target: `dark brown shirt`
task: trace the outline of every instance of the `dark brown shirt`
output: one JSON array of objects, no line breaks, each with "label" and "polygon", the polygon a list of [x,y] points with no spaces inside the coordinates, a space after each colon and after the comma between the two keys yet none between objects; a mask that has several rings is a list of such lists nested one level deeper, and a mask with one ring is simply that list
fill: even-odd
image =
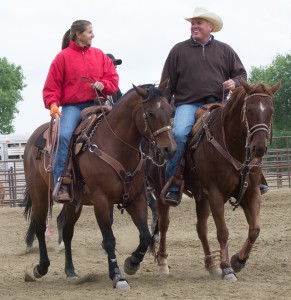
[{"label": "dark brown shirt", "polygon": [[177,44],[172,48],[166,60],[161,77],[161,82],[169,77],[170,83],[167,92],[168,101],[174,95],[176,106],[183,104],[204,101],[206,98],[213,97],[217,100],[222,100],[223,94],[223,87],[222,83],[227,80],[232,79],[235,81],[236,87],[240,85],[239,78],[243,77],[246,81],[247,73],[240,59],[234,50],[228,45],[222,42],[215,40],[213,36],[212,39],[207,45],[203,46],[199,43],[195,43],[192,38]]}]

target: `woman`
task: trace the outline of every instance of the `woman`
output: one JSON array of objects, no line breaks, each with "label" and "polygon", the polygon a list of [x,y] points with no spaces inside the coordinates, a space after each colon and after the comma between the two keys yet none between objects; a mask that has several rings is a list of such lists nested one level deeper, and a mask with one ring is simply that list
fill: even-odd
[{"label": "woman", "polygon": [[[53,170],[55,189],[59,186],[57,183],[61,178],[63,174],[67,159],[70,141],[75,128],[79,122],[81,110],[95,104],[96,94],[94,88],[106,95],[113,95],[118,89],[118,75],[111,59],[99,49],[91,47],[94,36],[91,22],[84,20],[76,20],[65,34],[62,43],[62,50],[55,58],[51,64],[43,90],[43,98],[46,109],[50,109],[50,117],[60,116],[60,137],[58,150]],[[65,203],[72,200],[69,194],[69,189],[67,185],[62,184],[58,192],[54,191],[57,196],[54,200]],[[83,79],[83,75],[91,79],[93,83]],[[62,106],[61,113],[59,107]]]}]

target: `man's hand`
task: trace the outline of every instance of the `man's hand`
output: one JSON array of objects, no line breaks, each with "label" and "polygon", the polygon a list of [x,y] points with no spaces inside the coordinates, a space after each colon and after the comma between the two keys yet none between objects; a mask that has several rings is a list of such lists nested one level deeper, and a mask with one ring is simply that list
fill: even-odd
[{"label": "man's hand", "polygon": [[61,113],[58,107],[54,102],[52,105],[51,103],[50,110],[50,116],[53,118],[55,118],[56,113],[60,118],[61,114]]},{"label": "man's hand", "polygon": [[96,83],[92,84],[94,88],[95,87],[98,91],[102,91],[104,87],[104,85],[100,82],[95,82]]},{"label": "man's hand", "polygon": [[228,90],[232,90],[235,89],[235,84],[234,80],[230,79],[228,80],[223,83],[223,87]]}]

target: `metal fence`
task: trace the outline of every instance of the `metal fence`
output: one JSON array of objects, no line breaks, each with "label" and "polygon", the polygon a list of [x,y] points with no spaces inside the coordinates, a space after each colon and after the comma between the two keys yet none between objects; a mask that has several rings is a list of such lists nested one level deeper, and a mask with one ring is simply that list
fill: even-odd
[{"label": "metal fence", "polygon": [[[279,148],[269,148],[267,153],[264,157],[263,162],[263,171],[268,183],[270,189],[276,189],[291,188],[291,148],[288,146],[291,145],[291,136],[284,137],[273,137],[274,144],[279,141],[282,146]],[[17,160],[0,161],[0,206],[8,206],[13,207],[22,205],[24,197],[25,185],[25,180],[23,166],[23,159],[15,159]]]}]

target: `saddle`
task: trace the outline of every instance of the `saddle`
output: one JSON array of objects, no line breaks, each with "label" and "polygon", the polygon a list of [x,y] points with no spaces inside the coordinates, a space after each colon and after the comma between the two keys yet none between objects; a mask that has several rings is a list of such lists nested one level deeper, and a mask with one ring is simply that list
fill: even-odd
[{"label": "saddle", "polygon": [[[62,175],[61,182],[65,184],[70,185],[75,181],[75,172],[73,168],[73,155],[78,155],[85,151],[86,149],[85,141],[83,137],[84,135],[89,136],[94,127],[98,125],[105,115],[111,111],[112,107],[108,106],[93,106],[84,109],[81,113],[81,120],[77,126],[72,136],[69,148],[69,154],[67,160],[66,167]],[[51,138],[56,130],[53,118],[48,127],[37,139],[35,145],[40,151],[44,151],[48,156],[51,156],[53,147]],[[40,157],[38,153],[37,158]]]}]

